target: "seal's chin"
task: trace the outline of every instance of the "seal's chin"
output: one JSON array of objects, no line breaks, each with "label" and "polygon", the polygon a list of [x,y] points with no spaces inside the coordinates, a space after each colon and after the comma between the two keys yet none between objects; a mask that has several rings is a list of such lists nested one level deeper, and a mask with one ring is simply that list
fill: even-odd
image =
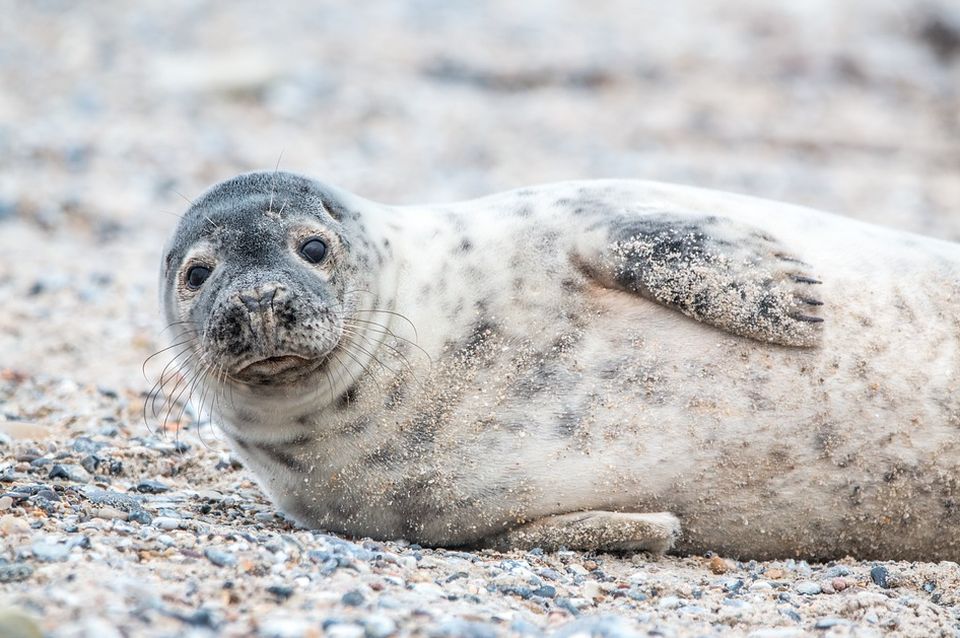
[{"label": "seal's chin", "polygon": [[311,358],[295,355],[283,355],[281,356],[273,356],[255,360],[239,368],[232,376],[236,380],[249,385],[272,385],[286,383],[300,379],[309,375],[323,364],[325,357]]}]

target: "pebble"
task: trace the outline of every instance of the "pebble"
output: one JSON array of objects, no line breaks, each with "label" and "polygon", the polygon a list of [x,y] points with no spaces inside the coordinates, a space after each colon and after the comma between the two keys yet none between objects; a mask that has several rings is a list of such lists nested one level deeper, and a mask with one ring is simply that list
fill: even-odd
[{"label": "pebble", "polygon": [[718,575],[726,573],[730,570],[730,566],[728,565],[727,561],[718,556],[713,556],[709,561],[708,566],[711,572]]},{"label": "pebble", "polygon": [[801,638],[807,634],[802,629],[793,627],[775,627],[756,630],[748,634],[746,638]]},{"label": "pebble", "polygon": [[43,638],[43,633],[37,624],[31,617],[16,609],[4,609],[0,611],[0,635],[3,638]]},{"label": "pebble", "polygon": [[363,623],[365,638],[386,638],[397,632],[397,626],[395,622],[387,616],[380,614],[375,614],[366,618]]},{"label": "pebble", "polygon": [[536,589],[531,592],[533,596],[544,598],[554,598],[556,595],[556,587],[549,585],[544,585]]},{"label": "pebble", "polygon": [[795,589],[798,593],[805,595],[816,595],[821,593],[822,591],[820,584],[812,581],[804,581],[796,584]]},{"label": "pebble", "polygon": [[825,617],[817,620],[814,625],[816,629],[828,629],[835,626],[850,624],[850,621],[844,619],[831,617]]},{"label": "pebble", "polygon": [[279,600],[282,601],[286,600],[293,596],[294,592],[294,588],[286,585],[274,585],[266,588],[266,591],[271,594]]},{"label": "pebble", "polygon": [[169,486],[159,481],[153,480],[143,480],[136,485],[136,491],[149,494],[157,494],[167,492],[170,488]]},{"label": "pebble", "polygon": [[179,529],[181,525],[181,520],[179,519],[167,517],[157,517],[152,520],[153,526],[163,530],[168,531]]},{"label": "pebble", "polygon": [[229,552],[215,548],[208,548],[203,551],[205,557],[212,563],[220,567],[229,567],[237,565],[237,560],[236,556]]},{"label": "pebble", "polygon": [[13,499],[10,495],[5,495],[0,498],[0,511],[7,510],[11,508],[13,504]]},{"label": "pebble", "polygon": [[5,564],[0,564],[0,583],[16,582],[28,579],[33,573],[33,567],[27,563],[9,563]]},{"label": "pebble", "polygon": [[661,609],[675,609],[681,606],[681,599],[676,596],[665,596],[658,601],[658,607]]},{"label": "pebble", "polygon": [[878,586],[882,588],[888,588],[889,584],[888,580],[889,576],[888,570],[884,567],[880,565],[877,565],[871,568],[870,573],[871,580]]},{"label": "pebble", "polygon": [[773,589],[773,586],[769,582],[762,580],[757,580],[749,585],[749,590],[754,592],[759,591],[768,591]]},{"label": "pebble", "polygon": [[70,547],[61,543],[38,540],[31,545],[31,551],[36,559],[43,562],[59,562],[67,560],[70,553]]},{"label": "pebble", "polygon": [[355,607],[364,605],[365,599],[364,595],[359,590],[351,590],[343,595],[341,598],[341,602],[345,605]]},{"label": "pebble", "polygon": [[76,482],[85,483],[90,482],[91,476],[82,466],[74,464],[56,464],[52,466],[47,478],[61,478]]}]

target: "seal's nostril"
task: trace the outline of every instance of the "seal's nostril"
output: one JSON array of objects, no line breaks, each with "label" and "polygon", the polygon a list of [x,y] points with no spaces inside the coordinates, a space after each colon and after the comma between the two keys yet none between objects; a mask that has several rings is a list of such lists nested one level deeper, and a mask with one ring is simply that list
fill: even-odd
[{"label": "seal's nostril", "polygon": [[242,293],[238,295],[240,300],[248,310],[252,312],[258,310],[261,304],[261,297],[253,295]]},{"label": "seal's nostril", "polygon": [[257,311],[262,308],[270,307],[276,296],[279,289],[277,285],[265,289],[259,288],[246,292],[242,292],[238,294],[238,298],[248,310],[252,312]]}]

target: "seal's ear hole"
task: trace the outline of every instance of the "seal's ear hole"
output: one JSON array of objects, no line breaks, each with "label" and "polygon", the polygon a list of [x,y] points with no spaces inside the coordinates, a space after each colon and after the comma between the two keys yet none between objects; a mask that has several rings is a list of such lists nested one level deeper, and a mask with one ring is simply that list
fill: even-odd
[{"label": "seal's ear hole", "polygon": [[208,266],[196,265],[189,269],[186,274],[186,283],[188,288],[192,290],[198,290],[209,277],[212,271]]},{"label": "seal's ear hole", "polygon": [[298,252],[303,259],[312,264],[318,264],[326,257],[328,250],[327,244],[322,240],[318,238],[310,238],[303,242],[300,247]]}]

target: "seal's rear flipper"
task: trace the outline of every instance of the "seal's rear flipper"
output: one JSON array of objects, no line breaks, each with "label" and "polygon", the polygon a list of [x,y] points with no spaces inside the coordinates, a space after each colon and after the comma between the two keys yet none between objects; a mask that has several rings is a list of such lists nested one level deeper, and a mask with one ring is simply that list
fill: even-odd
[{"label": "seal's rear flipper", "polygon": [[571,550],[592,551],[644,551],[660,555],[672,547],[680,531],[680,524],[677,518],[669,513],[629,513],[605,511],[586,511],[547,517],[515,528],[480,542],[483,547],[501,550],[542,548],[547,551],[555,551],[563,547]]},{"label": "seal's rear flipper", "polygon": [[618,216],[598,223],[582,236],[574,258],[585,272],[604,286],[635,293],[647,299],[678,310],[687,316],[738,335],[780,345],[807,347],[817,345],[822,329],[821,302],[813,288],[821,282],[808,271],[809,266],[763,230],[721,217],[663,213],[646,215]]}]

